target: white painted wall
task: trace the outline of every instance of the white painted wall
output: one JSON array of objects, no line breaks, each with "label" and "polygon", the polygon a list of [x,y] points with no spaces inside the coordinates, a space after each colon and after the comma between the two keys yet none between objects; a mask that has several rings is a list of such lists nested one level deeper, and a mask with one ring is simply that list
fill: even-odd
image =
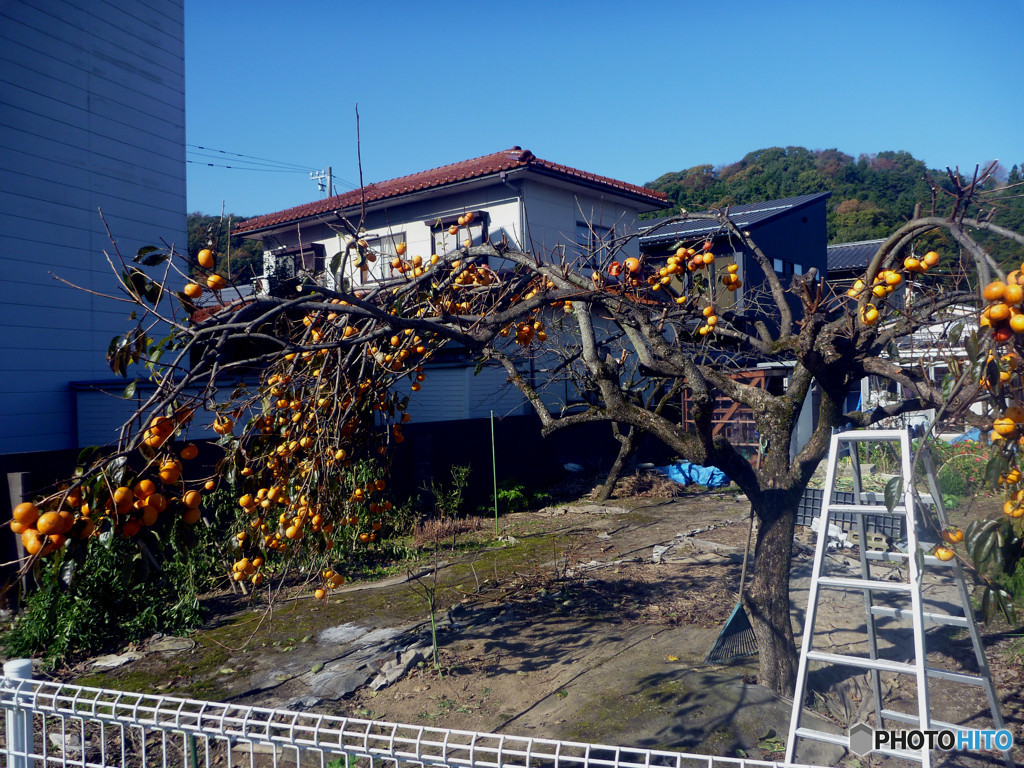
[{"label": "white painted wall", "polygon": [[[524,196],[529,237],[525,247],[535,253],[549,254],[566,248],[570,254],[576,245],[576,233],[577,221],[614,229],[617,236],[637,232],[637,208],[623,204],[622,199],[591,192],[583,187],[574,187],[562,184],[555,185],[536,180],[531,180],[525,183]],[[634,239],[625,248],[620,258],[639,255],[639,243]]]},{"label": "white painted wall", "polygon": [[[467,211],[488,211],[488,238],[493,242],[499,242],[504,234],[515,247],[522,242],[521,203],[513,188],[500,184],[494,184],[489,186],[451,193],[442,197],[424,199],[370,212],[365,223],[366,240],[389,236],[403,236],[408,249],[406,259],[420,255],[426,260],[435,252],[431,226],[427,223],[457,217]],[[323,244],[328,259],[345,248],[345,235],[318,224],[306,228],[301,234],[302,241]],[[265,240],[266,245],[297,245],[300,231]],[[358,270],[350,266],[345,275],[355,287],[363,283]],[[451,237],[447,250],[453,250],[460,246],[459,237]]]},{"label": "white painted wall", "polygon": [[77,448],[75,404],[69,381],[111,378],[104,356],[111,338],[126,329],[128,308],[57,283],[51,272],[88,289],[104,291],[115,284],[102,252],[111,248],[96,210],[101,208],[122,252],[131,257],[140,246],[165,241],[186,248],[183,0],[8,0],[0,4],[0,141],[4,158],[0,168],[0,260],[5,278],[0,284],[0,454]]}]

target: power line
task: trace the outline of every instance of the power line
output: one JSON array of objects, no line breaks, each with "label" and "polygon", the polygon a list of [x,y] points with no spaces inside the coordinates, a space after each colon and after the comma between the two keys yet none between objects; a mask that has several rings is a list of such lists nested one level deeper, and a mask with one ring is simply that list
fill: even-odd
[{"label": "power line", "polygon": [[223,164],[218,164],[196,160],[185,159],[187,163],[201,165],[209,167],[213,167],[240,170],[268,172],[285,173],[299,173],[304,174],[308,171],[301,170],[272,168],[262,168],[235,166]]},{"label": "power line", "polygon": [[300,170],[307,172],[314,170],[314,168],[297,164],[263,158],[197,145],[187,144],[188,148],[196,149],[224,155],[269,163],[281,166],[288,166],[296,170]]},{"label": "power line", "polygon": [[[210,167],[241,170],[288,173],[305,173],[317,174],[317,170],[306,166],[239,153],[197,145],[187,144],[188,152],[194,159],[186,159],[187,163]],[[328,195],[336,194],[338,182],[350,189],[354,189],[358,186],[349,180],[334,175]],[[243,163],[231,165],[220,163],[209,162],[205,159],[221,159],[222,156],[239,158]]]},{"label": "power line", "polygon": [[[232,167],[246,169],[268,169],[299,173],[303,173],[307,172],[305,169],[293,168],[289,166],[270,163],[244,160],[233,161]],[[188,151],[187,157],[196,161],[217,160],[222,161],[231,159],[219,155]]]},{"label": "power line", "polygon": [[194,159],[225,161],[232,162],[234,167],[257,168],[269,168],[294,172],[307,172],[305,169],[292,167],[291,165],[260,161],[248,160],[242,159],[233,161],[229,156],[222,154],[213,154],[205,152],[198,152],[191,150],[187,150],[187,157]]}]

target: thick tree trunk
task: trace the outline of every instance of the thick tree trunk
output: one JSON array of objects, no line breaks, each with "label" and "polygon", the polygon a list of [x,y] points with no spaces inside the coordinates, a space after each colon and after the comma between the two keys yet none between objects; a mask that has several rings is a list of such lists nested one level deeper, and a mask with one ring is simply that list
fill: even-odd
[{"label": "thick tree trunk", "polygon": [[797,660],[791,617],[790,594],[790,573],[792,542],[794,533],[797,498],[791,491],[766,490],[751,499],[755,513],[760,521],[755,549],[753,575],[749,586],[745,593],[745,603],[758,645],[760,662],[759,682],[774,692],[788,696],[792,695],[795,683]]},{"label": "thick tree trunk", "polygon": [[617,483],[621,476],[635,447],[635,442],[634,438],[635,430],[632,426],[628,427],[624,435],[617,424],[613,421],[612,426],[614,437],[621,445],[604,484],[596,496],[595,501],[602,503],[606,502],[611,496]]}]

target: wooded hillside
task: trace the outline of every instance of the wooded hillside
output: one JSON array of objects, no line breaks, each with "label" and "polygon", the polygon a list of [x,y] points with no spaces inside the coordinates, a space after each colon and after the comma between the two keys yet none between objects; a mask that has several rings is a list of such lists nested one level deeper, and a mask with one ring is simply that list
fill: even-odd
[{"label": "wooded hillside", "polygon": [[210,248],[216,255],[216,271],[237,281],[243,283],[263,273],[262,255],[263,249],[261,242],[234,236],[229,237],[229,224],[240,221],[244,218],[234,215],[215,216],[194,212],[188,215],[188,253],[193,259],[202,248]]},{"label": "wooded hillside", "polygon": [[[702,165],[664,175],[646,185],[667,193],[674,204],[670,210],[653,215],[659,216],[685,209],[695,211],[827,191],[833,193],[828,202],[828,239],[832,244],[884,237],[913,216],[915,202],[931,200],[932,190],[927,178],[945,190],[952,187],[945,169],[928,169],[924,163],[903,151],[863,155],[856,159],[835,149],[815,150],[791,146],[761,149],[748,154],[739,161],[722,167]],[[1000,179],[984,196],[984,204],[994,210],[995,222],[1016,230],[1024,229],[1024,188],[1019,167],[1015,164],[1008,173],[1004,170],[996,176]],[[1010,253],[1010,247],[999,244],[994,248],[999,259],[1019,258],[1019,253]],[[959,169],[963,175],[971,177],[974,167]]]}]

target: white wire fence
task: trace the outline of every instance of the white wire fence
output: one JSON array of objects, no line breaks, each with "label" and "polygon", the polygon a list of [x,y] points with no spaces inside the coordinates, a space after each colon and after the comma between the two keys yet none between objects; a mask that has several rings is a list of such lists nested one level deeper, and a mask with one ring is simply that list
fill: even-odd
[{"label": "white wire fence", "polygon": [[410,725],[292,711],[91,688],[14,677],[5,664],[5,676],[0,679],[0,704],[7,720],[0,753],[6,756],[8,768],[39,768],[45,766],[78,766],[85,768],[153,766],[191,768],[276,768],[280,766],[332,768],[400,768],[407,765],[447,768],[722,768],[785,767],[783,763],[579,743]]}]

